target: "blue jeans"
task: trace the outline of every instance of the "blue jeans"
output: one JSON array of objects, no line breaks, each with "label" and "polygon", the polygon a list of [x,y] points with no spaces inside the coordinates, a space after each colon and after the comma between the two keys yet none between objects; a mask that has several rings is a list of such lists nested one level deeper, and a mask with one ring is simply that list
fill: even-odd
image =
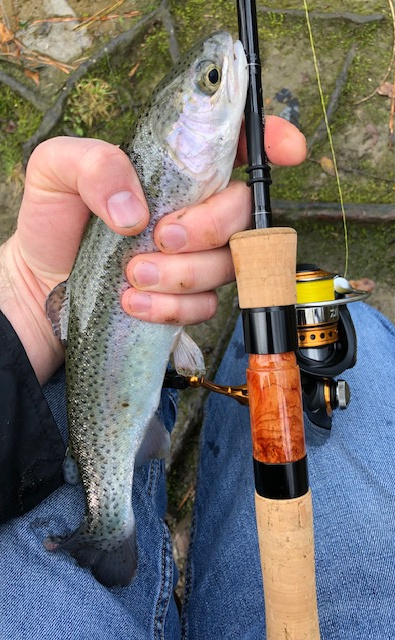
[{"label": "blue jeans", "polygon": [[[180,622],[172,594],[177,578],[169,532],[164,522],[166,498],[163,462],[153,461],[136,472],[133,499],[138,531],[139,564],[137,577],[129,588],[106,589],[67,555],[47,552],[41,544],[47,533],[73,531],[82,517],[84,507],[81,487],[63,486],[33,511],[0,527],[0,637],[9,640],[121,640],[125,639],[252,640],[265,638],[263,597],[253,503],[254,487],[248,409],[233,401],[213,394],[208,401],[201,439],[201,451],[191,543],[187,573],[185,602]],[[359,341],[357,366],[344,374],[352,389],[352,401],[347,411],[335,413],[331,437],[324,440],[307,424],[309,470],[314,506],[318,602],[322,640],[389,640],[395,638],[395,453],[394,442],[395,328],[380,313],[361,303],[350,306]],[[245,378],[246,359],[239,322],[216,379],[227,384],[240,384]],[[46,388],[47,399],[66,438],[63,385],[56,377]],[[166,394],[163,401],[163,416],[168,427],[174,418],[173,398]]]}]

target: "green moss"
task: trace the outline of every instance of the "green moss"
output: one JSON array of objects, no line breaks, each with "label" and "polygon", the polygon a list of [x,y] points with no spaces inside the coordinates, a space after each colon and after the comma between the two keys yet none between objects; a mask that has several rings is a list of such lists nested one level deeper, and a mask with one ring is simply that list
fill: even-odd
[{"label": "green moss", "polygon": [[171,10],[176,22],[177,30],[177,36],[182,44],[182,49],[185,50],[192,46],[198,39],[204,37],[215,30],[222,29],[228,30],[235,35],[237,34],[237,19],[236,4],[231,0],[218,0],[208,3],[201,0],[190,0],[186,2],[182,0],[174,0],[171,3]]},{"label": "green moss", "polygon": [[[43,115],[29,103],[22,99],[7,87],[3,86],[0,95],[0,121],[2,128],[0,131],[0,170],[6,177],[10,176],[14,167],[21,160],[22,150],[22,145],[34,132],[37,128]],[[15,129],[11,133],[11,127],[15,125]],[[7,133],[7,126],[10,131]],[[14,125],[10,125],[11,121]]]},{"label": "green moss", "polygon": [[[308,9],[310,13],[314,11],[325,12],[354,12],[360,14],[369,14],[375,12],[384,13],[383,3],[378,0],[365,0],[362,4],[361,0],[347,0],[346,7],[343,0],[332,0],[330,4],[328,2],[321,0],[307,0]],[[281,3],[277,0],[265,0],[265,6],[275,9],[278,9],[280,4],[282,10],[289,10],[287,9],[299,10],[303,9],[303,3],[299,0],[281,0]]]},{"label": "green moss", "polygon": [[[357,25],[345,20],[329,20],[312,19],[315,44],[321,72],[325,102],[329,100],[351,44],[357,45],[357,52],[331,124],[339,166],[354,169],[355,173],[343,172],[341,176],[346,200],[358,202],[393,202],[393,193],[388,183],[375,181],[374,176],[378,171],[373,154],[349,156],[343,150],[343,139],[350,126],[382,125],[388,118],[388,102],[381,98],[374,98],[360,106],[355,105],[356,100],[369,93],[380,74],[378,70],[385,72],[390,58],[392,39],[392,26],[389,17],[386,21]],[[84,78],[85,88],[84,98],[89,98],[89,87],[94,78],[108,83],[112,97],[101,115],[97,110],[91,121],[84,121],[84,109],[89,113],[89,108],[81,104],[80,86],[71,95],[64,119],[55,133],[62,133],[64,124],[70,130],[81,134],[100,137],[118,144],[127,136],[140,107],[157,83],[171,66],[168,35],[159,21],[121,56],[104,59]],[[308,137],[313,133],[322,119],[321,107],[312,66],[310,46],[304,16],[296,17],[281,13],[262,12],[258,15],[264,73],[264,86],[266,90],[266,74],[276,77],[276,57],[290,60],[290,68],[282,86],[297,85],[297,97],[300,103],[300,126]],[[172,0],[169,4],[175,25],[180,51],[186,50],[199,38],[220,27],[237,34],[237,12],[234,0],[218,0],[211,2],[200,0]],[[282,199],[334,201],[338,199],[336,183],[332,176],[327,176],[316,162],[308,162],[301,167],[285,168],[273,171],[273,196]],[[41,115],[6,89],[0,97],[0,114],[3,122],[11,118],[18,123],[15,133],[3,133],[0,142],[1,157],[8,175],[20,157],[21,144],[37,129]],[[381,2],[348,0],[346,10],[361,13],[388,12]],[[335,0],[329,5],[321,0],[308,0],[309,11],[345,12],[344,2]],[[277,10],[300,9],[304,6],[295,0],[268,0],[265,5]],[[317,161],[329,152],[327,140],[313,146],[312,159]],[[386,173],[390,176],[395,174],[395,159],[389,150],[385,157]],[[299,82],[304,62],[308,61],[308,81]],[[298,59],[302,66],[291,66],[294,52],[303,52]],[[264,95],[272,100],[267,113],[276,112],[273,107],[274,93]],[[145,5],[144,12],[157,7],[157,2]],[[279,113],[283,105],[275,105]]]},{"label": "green moss", "polygon": [[[348,277],[353,278],[368,277],[392,286],[395,278],[395,262],[391,257],[395,235],[395,224],[365,224],[349,221],[347,225],[348,231],[349,255],[349,262]],[[345,255],[343,222],[326,223],[316,220],[300,220],[294,225],[298,233],[298,262],[315,262],[318,266],[341,273],[344,269]]]},{"label": "green moss", "polygon": [[[98,137],[119,144],[126,138],[141,107],[149,96],[151,91],[171,66],[168,36],[166,32],[156,27],[149,31],[127,51],[123,51],[121,55],[103,59],[87,74],[82,82],[76,86],[70,96],[63,121],[72,130],[79,135]],[[91,108],[96,99],[98,103],[93,108],[94,116],[90,118]]]}]

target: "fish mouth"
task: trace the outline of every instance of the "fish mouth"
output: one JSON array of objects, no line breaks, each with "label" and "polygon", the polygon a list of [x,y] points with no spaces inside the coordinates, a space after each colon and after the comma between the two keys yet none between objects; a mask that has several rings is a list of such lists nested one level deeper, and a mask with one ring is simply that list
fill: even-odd
[{"label": "fish mouth", "polygon": [[246,73],[247,65],[247,61],[243,45],[240,40],[236,40],[233,44],[233,73],[229,73],[227,91],[230,102],[237,100],[240,92],[244,93],[245,92],[248,79],[248,75]]}]

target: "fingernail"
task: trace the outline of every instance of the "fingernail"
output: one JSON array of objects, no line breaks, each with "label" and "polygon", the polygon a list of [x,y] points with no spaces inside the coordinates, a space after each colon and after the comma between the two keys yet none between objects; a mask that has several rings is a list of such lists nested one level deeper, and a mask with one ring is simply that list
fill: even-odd
[{"label": "fingernail", "polygon": [[154,263],[148,262],[138,262],[133,270],[133,277],[137,286],[152,286],[158,284],[159,280],[159,271],[157,267]]},{"label": "fingernail", "polygon": [[185,229],[181,226],[176,224],[168,224],[163,227],[160,237],[160,243],[164,249],[180,249],[185,245],[187,241],[187,237]]},{"label": "fingernail", "polygon": [[127,228],[132,227],[139,223],[144,216],[146,211],[145,208],[138,198],[131,192],[127,191],[122,191],[112,195],[107,202],[107,207],[108,213],[113,222],[118,226]]},{"label": "fingernail", "polygon": [[151,296],[147,294],[137,292],[133,292],[128,298],[127,303],[128,301],[129,310],[132,315],[135,314],[145,313],[150,311],[152,305]]}]

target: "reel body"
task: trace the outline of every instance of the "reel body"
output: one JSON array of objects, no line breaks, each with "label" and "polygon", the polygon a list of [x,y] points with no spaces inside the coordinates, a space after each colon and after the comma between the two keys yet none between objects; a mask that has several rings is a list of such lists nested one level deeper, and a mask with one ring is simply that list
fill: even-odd
[{"label": "reel body", "polygon": [[312,264],[297,265],[296,281],[297,285],[297,303],[296,307],[298,339],[298,347],[296,355],[301,372],[303,403],[304,409],[312,423],[324,429],[331,430],[333,411],[337,408],[346,409],[352,396],[348,384],[342,379],[333,379],[356,364],[357,341],[353,323],[347,305],[351,302],[366,298],[369,294],[363,291],[354,290],[348,282],[335,274],[323,270]]}]

